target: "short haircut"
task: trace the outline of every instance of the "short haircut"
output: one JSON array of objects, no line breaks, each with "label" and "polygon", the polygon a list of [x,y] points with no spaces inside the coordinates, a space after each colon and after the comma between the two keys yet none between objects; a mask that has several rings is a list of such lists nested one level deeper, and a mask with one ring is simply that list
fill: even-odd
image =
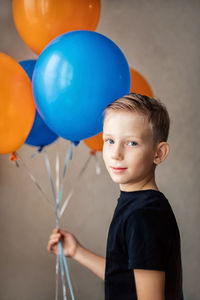
[{"label": "short haircut", "polygon": [[116,100],[108,105],[104,111],[104,119],[106,116],[107,112],[112,111],[126,111],[137,112],[142,114],[146,116],[151,128],[153,137],[153,142],[156,143],[160,142],[167,141],[168,137],[170,124],[170,120],[168,112],[164,104],[160,100],[143,95],[138,94],[134,93],[130,93]]}]

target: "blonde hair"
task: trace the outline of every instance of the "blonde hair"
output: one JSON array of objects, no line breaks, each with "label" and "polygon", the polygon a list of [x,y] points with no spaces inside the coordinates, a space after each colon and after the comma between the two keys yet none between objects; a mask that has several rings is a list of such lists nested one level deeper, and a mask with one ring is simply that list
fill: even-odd
[{"label": "blonde hair", "polygon": [[167,141],[168,137],[170,124],[170,120],[169,115],[165,106],[161,101],[157,99],[151,98],[147,96],[134,93],[129,94],[124,96],[116,100],[108,105],[104,111],[104,120],[105,120],[107,112],[112,111],[128,111],[141,113],[146,116],[151,127],[154,143],[165,141]]}]

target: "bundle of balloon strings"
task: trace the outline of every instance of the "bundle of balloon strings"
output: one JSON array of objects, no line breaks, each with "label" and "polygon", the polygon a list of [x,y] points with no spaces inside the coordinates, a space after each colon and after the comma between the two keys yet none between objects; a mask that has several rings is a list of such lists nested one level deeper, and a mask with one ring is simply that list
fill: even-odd
[{"label": "bundle of balloon strings", "polygon": [[[13,154],[10,159],[15,162],[17,167],[23,166],[26,172],[32,180],[38,189],[43,195],[52,209],[54,210],[56,217],[56,227],[59,228],[60,226],[60,220],[68,204],[70,199],[73,195],[75,183],[79,181],[93,155],[95,157],[96,167],[96,174],[100,174],[100,169],[98,160],[95,154],[90,155],[78,175],[76,181],[75,181],[71,190],[65,200],[61,207],[61,201],[62,197],[64,180],[66,173],[67,167],[69,160],[72,160],[73,154],[73,144],[71,141],[68,150],[67,148],[61,181],[61,184],[59,178],[60,168],[59,153],[57,149],[55,166],[56,176],[56,184],[54,184],[52,172],[48,155],[46,148],[39,148],[36,154],[32,155],[32,158],[39,153],[43,153],[47,170],[48,176],[50,181],[52,193],[53,194],[54,204],[50,201],[46,193],[43,189],[30,170],[22,158],[18,153]],[[67,300],[66,286],[65,281],[65,275],[67,280],[70,292],[71,298],[73,300],[75,299],[73,290],[70,278],[68,265],[66,256],[64,254],[63,247],[61,241],[58,244],[58,254],[56,260],[56,292],[55,299],[58,300],[59,272],[59,268],[60,268],[63,296],[63,300]]]}]

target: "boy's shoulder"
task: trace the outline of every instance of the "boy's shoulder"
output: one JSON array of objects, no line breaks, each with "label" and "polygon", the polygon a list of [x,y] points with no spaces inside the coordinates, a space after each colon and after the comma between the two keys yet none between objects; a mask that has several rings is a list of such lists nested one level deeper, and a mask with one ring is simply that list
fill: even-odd
[{"label": "boy's shoulder", "polygon": [[118,200],[118,204],[117,209],[123,214],[127,215],[127,216],[133,213],[133,214],[137,215],[138,214],[147,214],[153,212],[153,211],[157,212],[166,211],[164,212],[171,211],[171,207],[168,200],[162,192],[156,190],[152,190],[150,189],[148,190],[139,190],[134,192],[130,192],[126,193],[121,191],[120,196]]},{"label": "boy's shoulder", "polygon": [[127,222],[131,222],[134,224],[145,223],[150,226],[154,225],[154,226],[168,222],[172,223],[172,221],[175,217],[171,206],[168,200],[162,192],[154,190],[139,190],[136,192],[124,193],[122,192],[118,201],[118,205],[116,213],[116,217],[117,217],[126,223]]},{"label": "boy's shoulder", "polygon": [[115,210],[113,218],[113,222],[116,224],[120,224],[126,227],[128,223],[131,226],[145,226],[150,228],[163,226],[164,227],[173,227],[176,222],[174,214],[170,204],[168,200],[162,192],[154,190],[139,190],[135,192],[130,192],[126,193],[121,191],[120,196],[118,200],[118,204]]},{"label": "boy's shoulder", "polygon": [[167,199],[165,198],[158,198],[154,200],[156,201],[151,201],[147,204],[135,209],[129,211],[124,220],[125,229],[129,231],[133,230],[147,234],[147,232],[153,232],[159,234],[166,235],[174,232],[178,227],[176,219],[172,209]]}]

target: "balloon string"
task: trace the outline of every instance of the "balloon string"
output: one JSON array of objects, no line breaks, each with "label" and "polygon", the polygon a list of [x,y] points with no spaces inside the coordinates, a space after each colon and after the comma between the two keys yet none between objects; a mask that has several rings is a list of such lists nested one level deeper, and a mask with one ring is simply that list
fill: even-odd
[{"label": "balloon string", "polygon": [[74,296],[71,282],[69,272],[67,261],[67,259],[65,255],[64,256],[63,248],[61,247],[63,262],[64,262],[64,266],[67,278],[67,279],[69,286],[70,291],[72,299],[73,300],[75,300]]},{"label": "balloon string", "polygon": [[[57,201],[59,193],[59,189],[60,181],[59,182],[60,176],[60,167],[59,150],[59,138],[56,143],[56,161],[55,165],[56,179],[56,196],[57,194],[56,202],[57,204]],[[59,255],[58,253],[56,260],[56,287],[55,300],[58,300],[58,296],[59,280]]]},{"label": "balloon string", "polygon": [[65,283],[64,270],[63,266],[62,253],[62,246],[61,242],[58,243],[59,257],[60,261],[61,277],[62,282],[63,294],[63,299],[66,300],[67,300],[66,291]]},{"label": "balloon string", "polygon": [[82,177],[82,175],[85,171],[85,170],[87,167],[92,157],[90,154],[89,156],[82,168],[77,178],[80,179],[78,178]]},{"label": "balloon string", "polygon": [[53,195],[53,197],[56,204],[56,195],[53,179],[53,177],[50,164],[48,156],[46,149],[43,152],[45,160],[47,171],[49,178],[50,182]]},{"label": "balloon string", "polygon": [[67,151],[65,159],[65,163],[64,165],[62,178],[61,183],[59,190],[59,193],[56,206],[57,216],[58,216],[57,219],[57,225],[55,226],[59,227],[59,216],[58,212],[60,207],[61,200],[63,189],[64,180],[66,173],[66,171],[69,159],[72,160],[73,152],[73,144],[74,143],[70,142],[70,145],[68,150]]},{"label": "balloon string", "polygon": [[69,194],[65,200],[63,205],[60,211],[60,217],[61,217],[65,210],[68,204],[70,199],[73,194],[74,190],[74,186],[77,185],[84,172],[90,161],[92,156],[90,155],[83,166],[77,177]]},{"label": "balloon string", "polygon": [[60,217],[61,217],[67,206],[69,202],[69,201],[71,198],[73,194],[74,190],[72,189],[69,194],[65,200],[63,205],[60,211],[59,216]]},{"label": "balloon string", "polygon": [[30,156],[31,159],[35,157],[41,152],[42,152],[42,151],[44,147],[45,146],[40,146],[37,151]]},{"label": "balloon string", "polygon": [[56,152],[56,161],[55,165],[56,177],[56,193],[58,198],[59,192],[59,183],[60,179],[59,181],[60,177],[59,175],[60,171],[60,166],[59,151],[59,140],[57,140],[56,147],[57,147]]},{"label": "balloon string", "polygon": [[56,293],[55,300],[58,300],[58,291],[59,277],[59,253],[56,258]]},{"label": "balloon string", "polygon": [[24,169],[38,189],[43,195],[47,201],[48,203],[54,211],[55,213],[55,208],[53,204],[51,202],[46,194],[40,185],[37,181],[36,179],[30,171],[29,169],[21,157],[17,152],[16,154],[18,158],[18,159],[21,163],[24,168]]},{"label": "balloon string", "polygon": [[[56,225],[58,228],[60,223],[59,210],[58,199],[59,193],[58,195],[59,189],[59,161],[58,152],[57,150],[56,161],[56,187],[57,193],[56,193],[54,184],[53,179],[53,177],[51,169],[47,151],[44,152],[44,157],[46,165],[48,175],[51,186],[52,191],[54,200],[56,204]],[[62,261],[62,257],[60,247],[62,248],[62,244],[59,243],[58,248],[59,253],[58,254],[56,261],[56,292],[55,299],[58,300],[58,294],[59,274],[59,264],[60,262],[61,277],[62,281],[63,299],[65,300],[67,299],[66,295],[66,291],[65,282],[63,265]],[[65,172],[66,172],[65,170],[64,174],[65,176]]]}]

